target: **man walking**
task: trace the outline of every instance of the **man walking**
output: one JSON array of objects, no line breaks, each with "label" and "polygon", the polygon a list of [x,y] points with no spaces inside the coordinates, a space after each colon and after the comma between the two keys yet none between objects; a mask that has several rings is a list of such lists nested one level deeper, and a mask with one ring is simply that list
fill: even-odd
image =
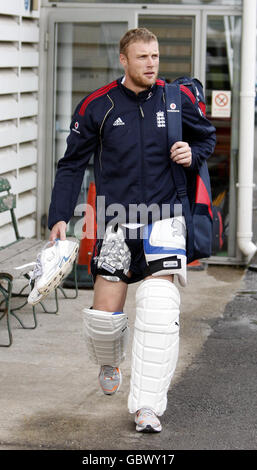
[{"label": "man walking", "polygon": [[[90,94],[78,104],[72,120],[65,154],[58,164],[49,212],[50,240],[66,238],[66,226],[73,214],[80,190],[85,170],[90,158],[94,153],[94,169],[97,198],[104,197],[107,208],[120,205],[124,208],[122,220],[116,220],[110,210],[105,212],[103,237],[98,237],[92,262],[92,270],[94,281],[94,302],[92,308],[84,308],[85,332],[90,358],[100,366],[99,381],[104,394],[115,394],[121,385],[120,363],[124,360],[128,338],[128,320],[123,310],[129,283],[141,281],[136,294],[136,316],[133,343],[130,388],[128,401],[129,413],[135,413],[136,430],[146,432],[161,432],[160,417],[166,409],[168,389],[175,369],[178,355],[180,292],[173,282],[176,273],[181,285],[186,286],[186,226],[183,214],[177,215],[175,208],[179,202],[172,174],[171,161],[183,166],[189,174],[213,153],[215,142],[215,130],[207,119],[200,113],[190,93],[182,93],[182,111],[183,141],[176,142],[168,151],[165,111],[164,80],[158,79],[159,61],[159,49],[157,37],[145,28],[129,30],[120,40],[120,61],[124,69],[124,76]],[[137,210],[139,206],[146,208],[143,220]]]}]

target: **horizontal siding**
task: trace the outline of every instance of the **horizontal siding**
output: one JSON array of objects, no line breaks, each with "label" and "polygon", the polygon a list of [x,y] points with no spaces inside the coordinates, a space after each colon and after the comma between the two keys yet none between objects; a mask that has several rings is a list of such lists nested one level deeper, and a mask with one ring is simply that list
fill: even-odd
[{"label": "horizontal siding", "polygon": [[14,168],[17,168],[18,162],[18,155],[16,151],[12,148],[0,148],[0,163],[1,173],[6,173],[10,171]]},{"label": "horizontal siding", "polygon": [[33,118],[25,118],[20,120],[20,127],[19,142],[25,142],[38,139],[37,138],[37,125],[34,120]]},{"label": "horizontal siding", "polygon": [[36,187],[37,180],[37,176],[36,172],[29,168],[25,168],[27,169],[21,169],[19,172],[19,177],[17,183],[17,192],[20,193],[33,189]]},{"label": "horizontal siding", "polygon": [[0,43],[0,68],[13,67],[38,67],[39,59],[38,52],[36,48],[30,45],[24,45],[21,50],[18,50],[16,44]]},{"label": "horizontal siding", "polygon": [[20,118],[21,117],[36,116],[38,113],[38,99],[31,93],[23,93],[20,98],[19,109],[18,113]]},{"label": "horizontal siding", "polygon": [[39,41],[39,30],[38,23],[36,22],[31,22],[31,20],[25,19],[24,18],[22,23],[21,30],[21,34],[20,38],[22,42],[26,42],[27,43],[31,42],[34,43],[38,43]]},{"label": "horizontal siding", "polygon": [[17,144],[19,133],[18,128],[16,123],[16,119],[11,121],[5,121],[0,123],[0,147],[4,147]]},{"label": "horizontal siding", "polygon": [[20,235],[27,238],[31,238],[35,236],[36,230],[36,221],[30,217],[25,217],[19,220],[19,231]]},{"label": "horizontal siding", "polygon": [[30,191],[29,193],[25,193],[19,197],[19,200],[17,206],[17,214],[18,218],[22,218],[34,212],[36,212],[36,197],[35,195],[31,195]]},{"label": "horizontal siding", "polygon": [[9,43],[11,44],[5,43],[0,43],[0,67],[18,67],[19,65],[20,60],[19,51],[16,46],[15,43]]},{"label": "horizontal siding", "polygon": [[16,93],[19,91],[20,85],[20,80],[16,72],[12,69],[2,69],[0,72],[1,81],[0,84],[0,95],[8,94],[12,93]]},{"label": "horizontal siding", "polygon": [[[37,145],[38,131],[37,118],[38,114],[39,60],[39,11],[25,11],[24,0],[0,0],[0,176],[5,177],[9,180],[12,187],[12,191],[16,196],[16,207],[15,211],[18,222],[20,234],[26,237],[32,237],[36,235],[37,173]],[[9,211],[0,214],[0,246],[3,246],[15,240]]]},{"label": "horizontal siding", "polygon": [[[27,238],[31,238],[35,236],[36,230],[36,221],[30,217],[25,217],[21,219],[19,219],[19,231],[20,235]],[[15,241],[15,234],[12,226],[11,223],[9,223],[2,227],[0,225],[0,246],[4,246]]]},{"label": "horizontal siding", "polygon": [[37,91],[38,89],[39,82],[38,81],[38,74],[36,73],[32,70],[21,70],[20,81],[20,92],[28,92]]},{"label": "horizontal siding", "polygon": [[23,0],[10,0],[8,1],[4,0],[0,0],[0,14],[4,14],[9,15],[26,17],[31,18],[38,18],[39,14],[38,10],[33,10],[32,12],[28,12],[25,8]]},{"label": "horizontal siding", "polygon": [[4,121],[14,119],[20,117],[36,116],[38,113],[38,102],[37,97],[33,96],[33,94],[25,93],[27,94],[21,94],[19,102],[17,98],[17,94],[0,95],[0,121]]},{"label": "horizontal siding", "polygon": [[4,174],[13,170],[13,168],[23,168],[29,166],[33,166],[37,164],[37,149],[33,143],[28,142],[20,145],[19,153],[12,148],[6,147],[8,148],[0,148],[0,163],[1,173]]},{"label": "horizontal siding", "polygon": [[4,226],[1,226],[1,220],[0,223],[0,246],[4,246],[9,243],[12,243],[14,240],[15,242],[15,234],[11,224],[6,223]]},{"label": "horizontal siding", "polygon": [[0,96],[0,121],[4,121],[13,119],[17,117],[18,115],[18,107],[19,109],[17,97],[13,93],[12,95],[10,94],[11,95],[6,95]]},{"label": "horizontal siding", "polygon": [[19,168],[35,165],[37,162],[37,149],[33,143],[29,142],[30,143],[25,143],[21,145],[20,146],[19,157],[18,164]]},{"label": "horizontal siding", "polygon": [[15,17],[6,16],[0,15],[1,28],[0,29],[0,41],[13,41],[13,38],[18,38],[20,33],[20,29],[16,19]]},{"label": "horizontal siding", "polygon": [[16,15],[20,15],[21,13],[21,3],[23,3],[19,0],[14,0],[6,2],[5,0],[0,0],[0,10],[1,14]]},{"label": "horizontal siding", "polygon": [[37,49],[37,48],[32,45],[27,45],[27,44],[22,46],[20,57],[21,62],[20,63],[21,67],[38,67],[39,61],[39,55]]},{"label": "horizontal siding", "polygon": [[1,233],[1,232],[4,226],[10,223],[11,221],[11,216],[9,211],[7,212],[1,213],[0,222],[0,235]]}]

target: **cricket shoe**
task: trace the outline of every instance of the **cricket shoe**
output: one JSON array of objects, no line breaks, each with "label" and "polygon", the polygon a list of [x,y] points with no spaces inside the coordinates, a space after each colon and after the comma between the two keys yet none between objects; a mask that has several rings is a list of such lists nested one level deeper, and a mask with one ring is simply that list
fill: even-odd
[{"label": "cricket shoe", "polygon": [[30,266],[35,266],[33,271],[27,271],[23,272],[24,277],[26,277],[29,281],[29,285],[31,289],[31,291],[28,296],[27,302],[31,305],[35,305],[39,303],[45,296],[46,295],[41,294],[37,289],[37,279],[41,274],[42,270],[40,266],[40,254],[39,254],[36,262],[27,263],[27,264],[14,268],[18,270],[19,270],[27,268]]},{"label": "cricket shoe", "polygon": [[146,408],[142,408],[137,411],[135,417],[136,431],[141,432],[149,433],[160,432],[162,429],[161,423],[156,415],[153,411],[153,410]]},{"label": "cricket shoe", "polygon": [[46,295],[51,291],[57,288],[63,279],[70,271],[77,255],[79,246],[77,242],[67,240],[61,240],[57,239],[54,243],[42,250],[39,259],[39,266],[35,266],[36,283],[36,287],[39,293]]},{"label": "cricket shoe", "polygon": [[36,262],[33,262],[15,269],[19,269],[34,265],[34,270],[29,272],[30,283],[33,287],[28,297],[28,303],[34,305],[38,303],[53,290],[57,288],[63,279],[71,270],[77,255],[79,246],[77,242],[66,240],[60,240],[58,239],[53,242],[48,242],[41,252],[38,254]]},{"label": "cricket shoe", "polygon": [[119,368],[106,365],[102,366],[101,366],[99,374],[99,383],[105,395],[112,395],[116,393],[119,389],[121,385],[122,381],[122,376],[121,372]]}]

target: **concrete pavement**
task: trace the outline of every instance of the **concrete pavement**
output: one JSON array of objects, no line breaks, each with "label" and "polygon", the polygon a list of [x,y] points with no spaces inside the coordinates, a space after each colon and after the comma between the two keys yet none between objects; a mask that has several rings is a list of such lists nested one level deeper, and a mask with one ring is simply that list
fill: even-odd
[{"label": "concrete pavement", "polygon": [[[181,335],[179,360],[175,376],[170,389],[167,411],[162,418],[163,432],[157,435],[143,435],[135,432],[133,417],[127,410],[127,402],[130,372],[131,340],[126,360],[122,364],[123,383],[119,392],[113,397],[104,396],[99,389],[97,378],[98,370],[87,361],[85,345],[82,330],[82,308],[92,304],[93,290],[80,290],[78,298],[71,300],[60,298],[59,314],[46,314],[38,307],[38,327],[34,330],[22,330],[14,319],[12,320],[14,341],[10,348],[0,348],[1,393],[0,398],[0,449],[71,449],[75,450],[108,449],[188,449],[215,448],[215,443],[220,446],[219,439],[213,442],[211,436],[207,437],[205,431],[210,425],[210,399],[206,398],[209,386],[215,386],[215,358],[219,352],[222,357],[218,332],[222,331],[222,325],[227,324],[226,307],[237,298],[237,292],[243,289],[245,271],[241,268],[210,266],[204,271],[188,271],[188,287],[180,288],[182,301],[181,308]],[[135,285],[130,286],[125,309],[129,316],[132,337],[135,312]],[[221,411],[218,398],[215,402],[216,420],[220,412],[227,417],[226,402],[222,401]],[[224,377],[219,393],[227,395],[226,386],[230,380]],[[230,434],[231,421],[223,423],[223,433]],[[28,309],[23,315],[27,322],[31,320],[31,313]],[[242,394],[244,389],[238,378],[237,393]],[[225,350],[225,358],[232,368],[234,364]],[[246,323],[238,315],[237,320],[247,329]],[[212,348],[207,357],[206,348],[211,342]],[[199,408],[201,421],[195,419]],[[227,441],[225,448],[235,445]],[[4,333],[1,325],[1,339]],[[247,399],[249,404],[251,398],[250,394]],[[232,402],[227,410],[231,411]],[[247,363],[242,366],[247,370]],[[245,395],[239,398],[245,400]]]}]

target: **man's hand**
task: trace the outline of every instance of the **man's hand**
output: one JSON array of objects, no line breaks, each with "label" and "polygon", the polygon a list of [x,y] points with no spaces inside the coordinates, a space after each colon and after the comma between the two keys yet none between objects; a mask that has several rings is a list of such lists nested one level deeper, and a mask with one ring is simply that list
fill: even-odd
[{"label": "man's hand", "polygon": [[50,241],[54,241],[57,237],[58,238],[61,240],[65,240],[66,238],[66,229],[67,225],[66,222],[62,221],[59,221],[52,227],[49,238]]},{"label": "man's hand", "polygon": [[183,141],[179,141],[174,144],[173,145],[170,150],[170,157],[175,163],[180,164],[185,167],[189,167],[191,165],[192,161],[192,154],[191,149],[188,143]]}]

